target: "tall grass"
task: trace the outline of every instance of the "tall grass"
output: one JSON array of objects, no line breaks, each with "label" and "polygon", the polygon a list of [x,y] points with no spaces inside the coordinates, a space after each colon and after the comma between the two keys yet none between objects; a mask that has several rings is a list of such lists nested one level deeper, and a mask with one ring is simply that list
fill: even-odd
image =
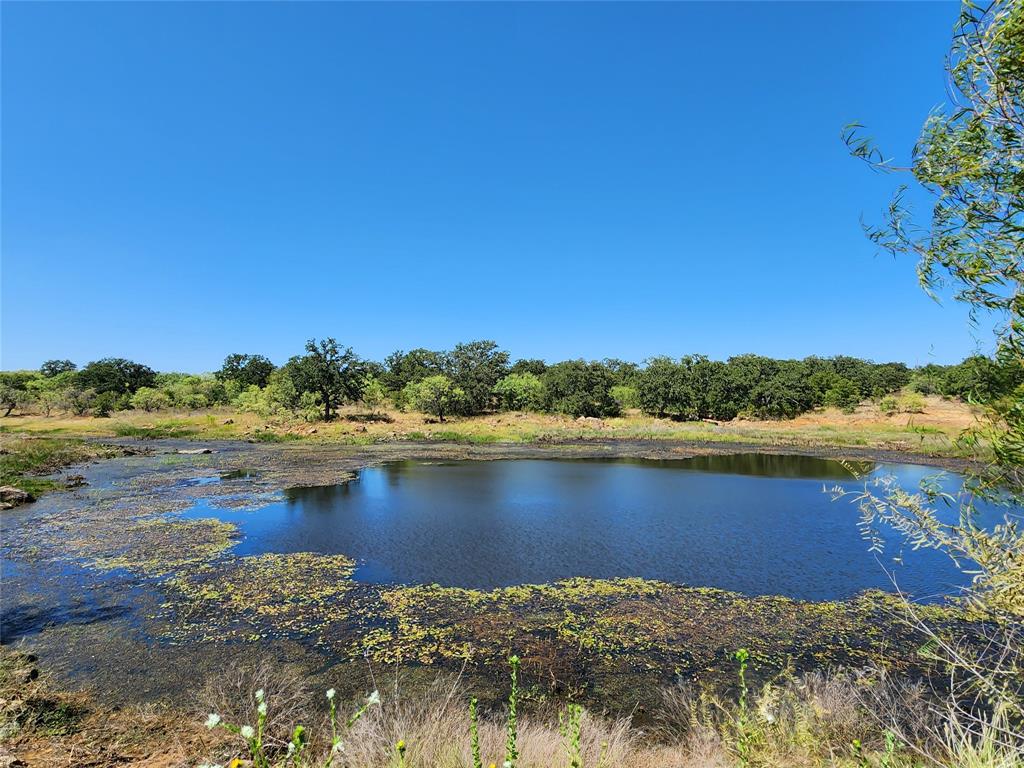
[{"label": "tall grass", "polygon": [[[693,685],[680,685],[665,692],[663,706],[652,723],[642,729],[626,718],[609,719],[571,702],[559,711],[520,712],[519,659],[510,659],[509,697],[503,710],[482,714],[476,698],[468,698],[468,716],[460,682],[439,682],[425,696],[405,701],[396,690],[394,700],[382,702],[376,691],[343,722],[338,718],[333,691],[328,691],[329,715],[320,731],[277,721],[268,729],[268,697],[261,691],[252,701],[257,704],[251,726],[228,724],[213,714],[208,723],[237,735],[240,749],[217,766],[239,757],[255,768],[637,768],[710,768],[835,766],[839,768],[1024,768],[1024,755],[1019,744],[1006,743],[1000,723],[978,730],[951,711],[937,717],[930,691],[922,684],[895,680],[883,672],[839,673],[817,672],[774,680],[752,691],[746,678],[750,655],[742,649],[736,653],[738,694],[730,698]],[[295,700],[283,695],[286,709]]]}]

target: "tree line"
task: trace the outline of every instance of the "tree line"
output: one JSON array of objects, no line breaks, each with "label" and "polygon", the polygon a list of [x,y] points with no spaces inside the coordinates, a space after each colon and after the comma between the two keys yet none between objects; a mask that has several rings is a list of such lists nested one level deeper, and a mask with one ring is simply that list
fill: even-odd
[{"label": "tree line", "polygon": [[739,417],[786,419],[825,405],[849,410],[866,399],[879,399],[905,389],[992,404],[1024,387],[1024,374],[1019,367],[977,354],[955,365],[927,365],[913,369],[900,362],[879,363],[847,356],[784,360],[746,353],[720,361],[701,355],[652,358],[640,364],[614,359],[598,361],[568,360],[552,364],[536,359],[513,360],[493,340],[462,342],[450,350],[398,350],[380,362],[364,359],[332,338],[307,341],[304,351],[279,366],[259,354],[230,354],[213,374],[159,373],[144,364],[121,358],[103,358],[80,368],[70,360],[48,360],[36,371],[0,372],[0,413],[31,410],[48,415],[54,411],[105,416],[119,410],[197,409],[225,404],[266,416],[292,414],[311,420],[332,420],[340,406],[359,402],[374,411],[389,401],[399,408],[421,411],[441,419],[505,410],[553,412],[578,417],[607,417],[635,408],[652,416],[685,420],[729,420]]}]

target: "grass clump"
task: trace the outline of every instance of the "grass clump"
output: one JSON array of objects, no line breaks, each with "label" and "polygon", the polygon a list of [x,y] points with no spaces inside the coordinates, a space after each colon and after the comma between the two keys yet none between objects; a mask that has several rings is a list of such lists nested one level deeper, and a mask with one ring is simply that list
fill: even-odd
[{"label": "grass clump", "polygon": [[117,423],[112,426],[113,432],[116,436],[143,439],[181,438],[187,438],[195,436],[200,432],[200,428],[187,422],[172,420],[167,420],[153,425],[140,425],[125,423]]},{"label": "grass clump", "polygon": [[[733,768],[805,768],[830,766],[836,768],[1021,768],[1023,754],[992,733],[956,719],[942,719],[924,685],[891,679],[884,672],[818,673],[777,678],[755,691],[747,687],[746,672],[750,656],[743,648],[735,654],[738,692],[730,696],[687,683],[664,692],[664,705],[649,726],[640,727],[628,718],[606,719],[571,701],[561,707],[542,706],[525,717],[519,710],[519,658],[510,657],[510,690],[505,707],[482,715],[476,698],[469,698],[468,723],[459,681],[449,684],[439,681],[422,699],[403,701],[396,686],[393,700],[383,701],[377,691],[352,707],[349,719],[339,719],[334,688],[327,691],[329,715],[320,729],[282,722],[263,688],[249,698],[251,709],[237,722],[226,722],[217,712],[207,716],[206,727],[225,730],[237,739],[229,758],[257,768],[414,768],[507,766],[511,768]],[[284,708],[291,709],[293,700],[285,697]]]},{"label": "grass clump", "polygon": [[72,465],[113,456],[119,452],[116,448],[87,443],[81,440],[58,438],[33,438],[4,435],[0,443],[0,485],[16,487],[34,496],[64,486],[61,481],[42,476],[52,474]]}]

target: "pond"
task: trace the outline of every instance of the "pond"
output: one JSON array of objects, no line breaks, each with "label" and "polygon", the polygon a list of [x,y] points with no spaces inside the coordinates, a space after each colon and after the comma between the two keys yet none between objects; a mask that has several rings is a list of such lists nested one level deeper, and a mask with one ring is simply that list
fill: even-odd
[{"label": "pond", "polygon": [[[938,471],[913,464],[850,465],[815,457],[744,454],[666,461],[618,460],[503,460],[438,463],[396,462],[362,470],[356,480],[336,486],[289,489],[284,500],[255,510],[219,509],[200,501],[187,515],[218,518],[238,524],[245,535],[235,551],[239,554],[307,552],[348,555],[357,561],[356,580],[384,584],[430,584],[485,589],[524,583],[541,583],[577,576],[604,578],[631,576],[726,589],[751,595],[778,594],[809,600],[843,599],[869,588],[893,589],[893,582],[918,599],[931,600],[964,586],[965,578],[944,555],[930,551],[900,552],[893,543],[884,554],[871,553],[858,528],[859,510],[849,499],[835,500],[825,489],[841,484],[853,489],[863,486],[850,474],[853,468],[869,479],[888,472],[907,489]],[[961,480],[947,474],[943,486],[954,490]],[[986,510],[982,518],[1001,519],[1002,510]]]}]

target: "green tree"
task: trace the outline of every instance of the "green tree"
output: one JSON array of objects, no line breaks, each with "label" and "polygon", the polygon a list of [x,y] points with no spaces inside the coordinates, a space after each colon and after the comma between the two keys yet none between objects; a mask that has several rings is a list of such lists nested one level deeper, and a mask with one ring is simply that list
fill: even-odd
[{"label": "green tree", "polygon": [[[1024,363],[1024,97],[1024,3],[998,0],[980,6],[964,1],[947,63],[952,99],[947,108],[934,111],[927,120],[907,166],[899,167],[859,134],[859,124],[846,128],[844,138],[853,155],[884,171],[909,172],[931,199],[931,214],[925,223],[916,222],[905,202],[905,188],[898,189],[880,226],[868,227],[868,236],[886,250],[915,257],[922,286],[930,292],[947,285],[972,313],[994,312],[999,320],[998,360],[1017,371]],[[976,523],[974,499],[1024,502],[1024,404],[1018,396],[1002,413],[993,413],[988,423],[964,435],[968,447],[989,444],[992,458],[987,469],[971,479],[971,493],[963,497],[956,521],[936,511],[933,493],[908,494],[893,481],[880,494],[865,489],[862,526],[877,542],[879,519],[902,534],[915,548],[930,547],[947,553],[958,563],[970,564],[975,577],[966,599],[987,621],[982,653],[950,642],[919,619],[916,624],[931,635],[932,651],[949,665],[953,687],[948,728],[967,723],[971,733],[988,731],[1010,752],[1024,753],[1024,540],[1016,521],[1009,518],[1001,526],[983,527]],[[980,698],[988,705],[965,710],[962,701],[975,702]]]},{"label": "green tree", "polygon": [[384,370],[381,380],[384,386],[393,393],[401,392],[408,384],[417,382],[429,376],[443,373],[445,369],[444,354],[421,348],[406,352],[399,350],[391,354],[385,359]]},{"label": "green tree", "polygon": [[313,338],[306,343],[306,355],[289,362],[294,364],[292,374],[298,392],[314,392],[320,396],[323,409],[324,420],[330,421],[339,405],[346,401],[353,402],[359,400],[366,382],[365,366],[350,348],[341,348],[332,337],[318,342]]},{"label": "green tree", "polygon": [[601,417],[617,415],[620,411],[619,405],[611,395],[611,387],[615,385],[612,375],[601,363],[579,360],[561,362],[548,368],[543,377],[546,394],[546,409],[573,416]]},{"label": "green tree", "polygon": [[4,411],[3,415],[8,416],[17,408],[25,408],[33,402],[35,398],[30,388],[31,383],[40,376],[35,371],[12,371],[10,372],[0,372],[0,406]]},{"label": "green tree", "polygon": [[260,355],[240,354],[236,353],[228,355],[224,360],[221,369],[215,373],[216,378],[223,381],[230,380],[236,381],[242,389],[251,386],[265,387],[271,374],[275,368],[274,364],[266,357]]},{"label": "green tree", "polygon": [[513,411],[536,411],[543,408],[545,399],[545,391],[543,382],[539,376],[528,372],[521,373],[511,373],[500,380],[494,387],[494,393],[503,409]]},{"label": "green tree", "polygon": [[88,364],[77,374],[79,386],[85,389],[92,389],[98,394],[113,392],[118,395],[133,395],[140,387],[148,387],[152,388],[156,386],[156,374],[150,367],[124,358],[105,358]]},{"label": "green tree", "polygon": [[656,357],[647,361],[646,365],[637,375],[637,398],[641,409],[647,414],[663,418],[671,413],[678,414],[681,399],[680,386],[679,365],[667,357]]},{"label": "green tree", "polygon": [[464,394],[460,407],[463,412],[469,414],[480,413],[491,409],[495,385],[509,372],[509,356],[507,352],[500,350],[494,341],[482,340],[457,344],[453,350],[446,355],[445,364],[446,373],[456,386],[463,390]]},{"label": "green tree", "polygon": [[545,373],[548,367],[544,360],[536,359],[519,359],[511,367],[509,373],[531,373],[539,377]]},{"label": "green tree", "polygon": [[773,373],[756,382],[750,392],[749,401],[754,414],[760,418],[773,419],[785,419],[792,418],[810,409],[813,404],[813,393],[802,365],[798,360],[773,361]]},{"label": "green tree", "polygon": [[739,408],[735,401],[735,390],[728,365],[720,361],[714,361],[703,355],[692,355],[681,358],[680,365],[684,370],[689,402],[689,417],[699,419],[731,420],[737,415]]},{"label": "green tree", "polygon": [[445,416],[459,411],[465,394],[462,389],[455,385],[453,381],[446,376],[437,374],[409,384],[404,394],[404,400],[418,410],[437,417],[441,422],[445,422]]},{"label": "green tree", "polygon": [[73,362],[69,360],[59,360],[58,359],[45,361],[40,367],[40,372],[44,377],[49,378],[65,373],[72,372],[77,369],[77,365]]}]

